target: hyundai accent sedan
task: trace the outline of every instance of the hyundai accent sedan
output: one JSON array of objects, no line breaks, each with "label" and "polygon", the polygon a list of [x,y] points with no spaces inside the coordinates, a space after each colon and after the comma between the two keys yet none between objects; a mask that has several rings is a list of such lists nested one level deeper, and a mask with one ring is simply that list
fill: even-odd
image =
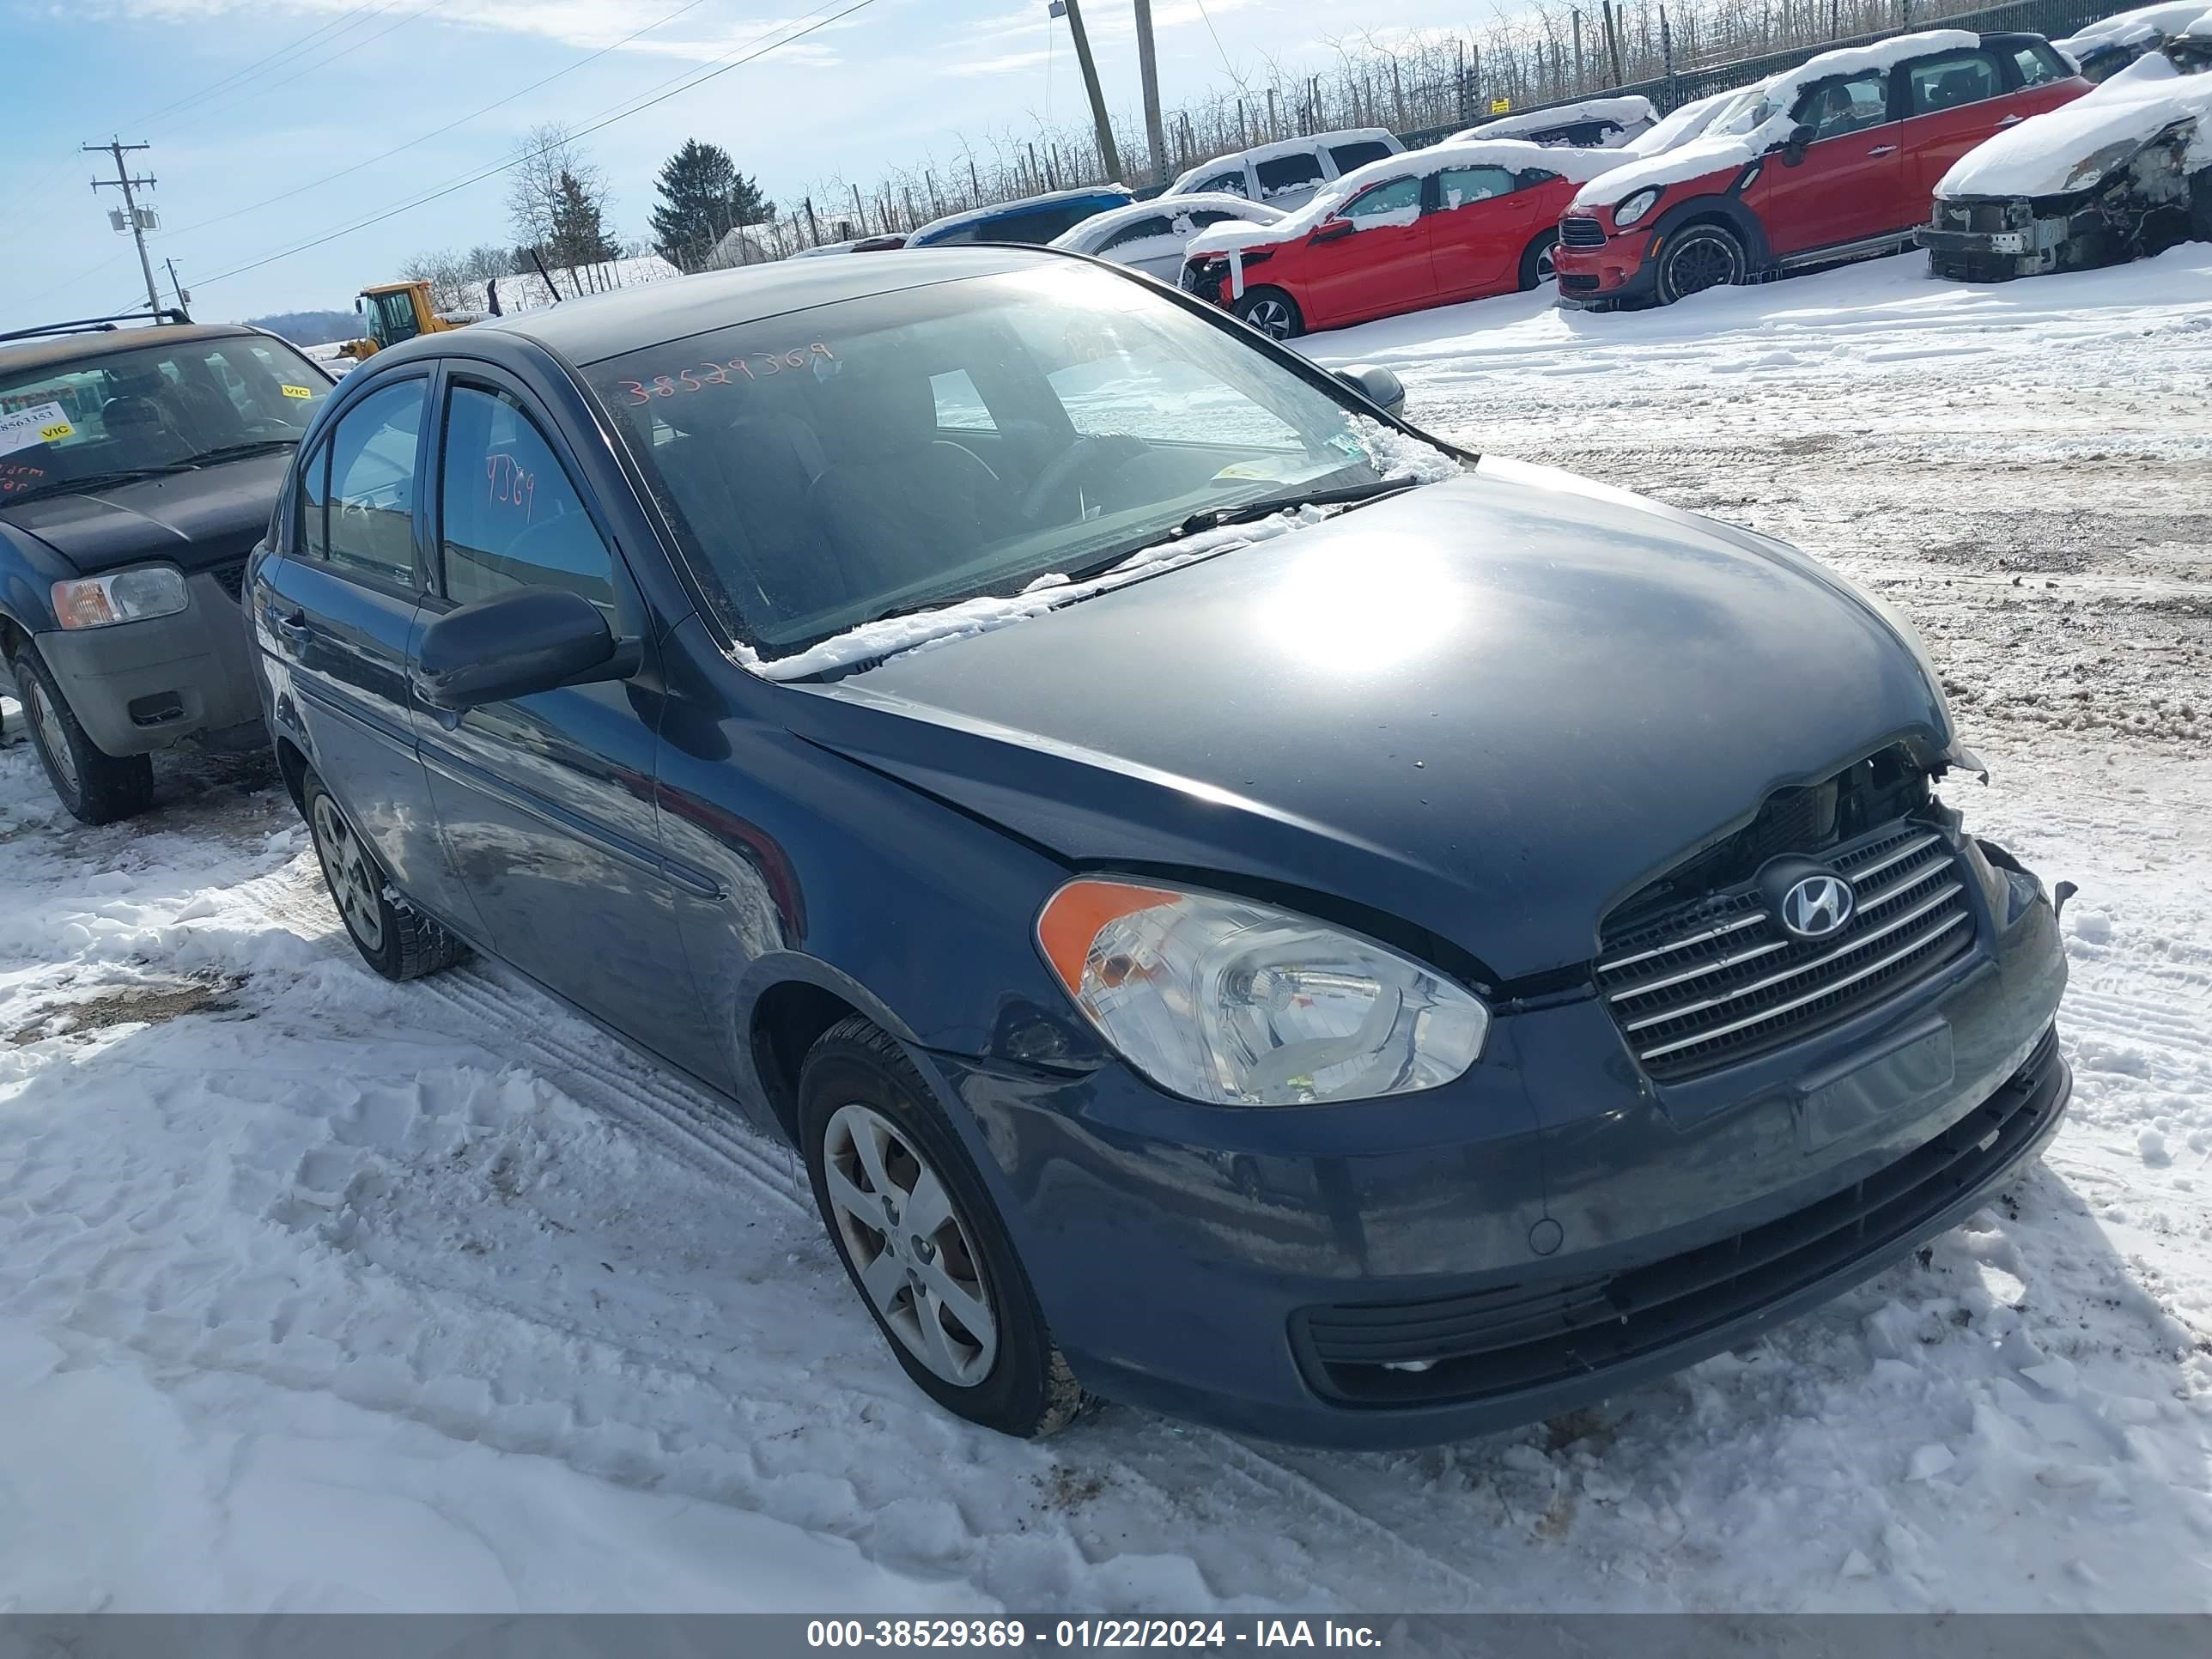
[{"label": "hyundai accent sedan", "polygon": [[1200,301],[1073,255],[992,246],[718,273],[567,304],[379,353],[316,419],[248,582],[275,749],[360,955],[396,980],[484,951],[798,1148],[834,1248],[899,1365],[949,1410],[1010,1434],[1042,1433],[1094,1395],[1306,1443],[1420,1443],[1540,1418],[1694,1361],[1853,1285],[1971,1212],[2055,1133],[2071,1085],[2053,1033],[2064,972],[2051,901],[2014,856],[1972,836],[1937,790],[1975,769],[1915,637],[1875,601],[1779,543],[1547,469],[1452,451],[1391,415],[1391,376],[1332,377]]}]

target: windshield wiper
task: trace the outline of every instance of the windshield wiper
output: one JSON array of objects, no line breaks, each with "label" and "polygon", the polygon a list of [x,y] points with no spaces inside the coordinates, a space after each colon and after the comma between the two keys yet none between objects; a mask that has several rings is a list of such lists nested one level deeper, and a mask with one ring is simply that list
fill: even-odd
[{"label": "windshield wiper", "polygon": [[250,441],[223,446],[193,455],[183,465],[195,467],[296,447],[299,441],[296,437]]},{"label": "windshield wiper", "polygon": [[1071,583],[1101,575],[1146,550],[1204,532],[1255,521],[1303,507],[1354,506],[1397,494],[1416,486],[1418,480],[1401,477],[1370,482],[1359,484],[1273,495],[1246,502],[1193,513],[1165,534],[1149,538],[1136,548],[1125,547],[1091,563],[1066,572]]}]

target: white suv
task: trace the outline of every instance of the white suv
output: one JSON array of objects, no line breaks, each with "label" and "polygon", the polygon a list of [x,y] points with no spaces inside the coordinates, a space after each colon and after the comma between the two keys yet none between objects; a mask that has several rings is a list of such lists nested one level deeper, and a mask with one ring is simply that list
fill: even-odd
[{"label": "white suv", "polygon": [[1217,157],[1181,175],[1164,195],[1218,193],[1237,196],[1287,211],[1301,206],[1340,177],[1369,163],[1403,151],[1405,146],[1388,131],[1370,128],[1343,130],[1288,139]]}]

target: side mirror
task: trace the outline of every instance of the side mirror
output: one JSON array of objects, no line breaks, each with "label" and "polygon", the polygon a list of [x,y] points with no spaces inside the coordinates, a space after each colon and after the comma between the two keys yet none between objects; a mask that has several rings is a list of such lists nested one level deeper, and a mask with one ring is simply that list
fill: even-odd
[{"label": "side mirror", "polygon": [[353,307],[359,314],[364,311],[364,301],[362,296],[357,295],[354,297]]},{"label": "side mirror", "polygon": [[1324,222],[1313,232],[1310,240],[1312,244],[1321,244],[1334,241],[1352,234],[1357,228],[1352,221],[1340,219]]},{"label": "side mirror", "polygon": [[1402,415],[1407,393],[1401,378],[1388,367],[1362,365],[1336,371],[1338,380],[1391,415]]},{"label": "side mirror", "polygon": [[601,612],[580,594],[559,588],[528,586],[464,605],[433,621],[422,635],[416,681],[418,695],[433,708],[452,711],[526,696],[564,686],[623,678],[635,667],[620,650]]},{"label": "side mirror", "polygon": [[1816,137],[1815,131],[1810,125],[1800,124],[1793,128],[1784,145],[1785,164],[1794,166],[1799,164],[1803,159],[1807,148]]}]

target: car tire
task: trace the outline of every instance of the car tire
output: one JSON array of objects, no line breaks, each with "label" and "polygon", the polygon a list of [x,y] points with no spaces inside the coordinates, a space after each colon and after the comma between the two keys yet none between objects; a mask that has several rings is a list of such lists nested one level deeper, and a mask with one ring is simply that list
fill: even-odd
[{"label": "car tire", "polygon": [[[798,1129],[817,1209],[856,1291],[909,1379],[945,1409],[975,1424],[1019,1438],[1041,1438],[1069,1423],[1085,1403],[1081,1389],[1056,1346],[1012,1243],[970,1160],[899,1046],[872,1022],[854,1015],[837,1023],[816,1042],[803,1064],[799,1085]],[[928,1231],[912,1232],[916,1202],[927,1206]]]},{"label": "car tire", "polygon": [[1238,319],[1277,341],[1296,338],[1305,331],[1304,319],[1296,301],[1286,292],[1273,287],[1251,288],[1232,305],[1232,312]]},{"label": "car tire", "polygon": [[33,645],[25,642],[9,662],[27,726],[52,788],[70,814],[88,825],[102,825],[137,815],[151,805],[154,772],[149,755],[114,757],[98,747],[82,727]]},{"label": "car tire", "polygon": [[1533,290],[1544,283],[1556,279],[1554,258],[1559,238],[1556,226],[1547,229],[1530,243],[1522,257],[1519,270],[1519,289],[1524,292]]},{"label": "car tire", "polygon": [[1746,283],[1750,274],[1748,256],[1741,238],[1725,226],[1709,222],[1692,225],[1674,233],[1662,250],[1656,276],[1655,294],[1660,304],[1671,304],[1690,295],[1718,287]]},{"label": "car tire", "polygon": [[467,947],[441,924],[396,896],[380,862],[317,775],[311,772],[304,778],[301,795],[310,833],[331,897],[348,934],[362,959],[378,974],[396,982],[415,979],[453,965],[468,955]]}]

